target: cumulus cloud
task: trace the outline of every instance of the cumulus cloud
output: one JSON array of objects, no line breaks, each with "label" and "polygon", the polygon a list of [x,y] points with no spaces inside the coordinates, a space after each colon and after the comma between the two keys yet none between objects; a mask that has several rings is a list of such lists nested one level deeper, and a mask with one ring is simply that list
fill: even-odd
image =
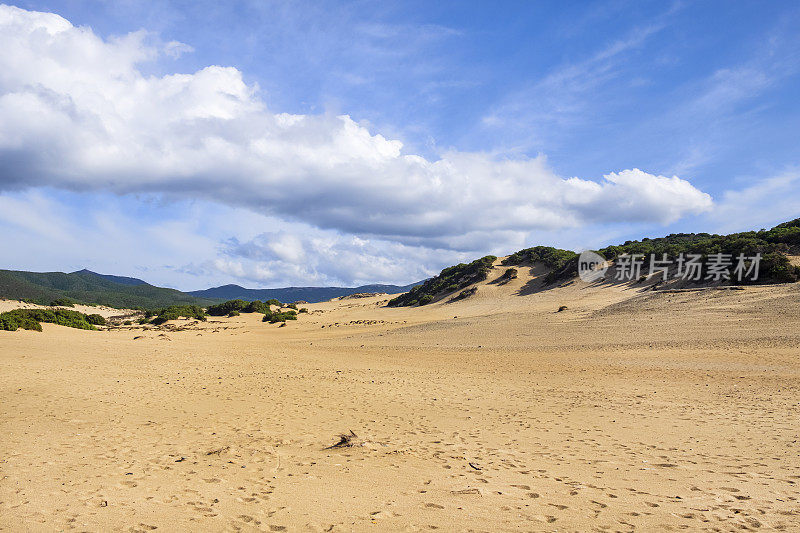
[{"label": "cumulus cloud", "polygon": [[212,267],[224,272],[236,272],[239,277],[255,279],[263,283],[273,283],[279,279],[291,279],[308,284],[318,283],[329,284],[366,284],[379,280],[392,280],[404,283],[424,279],[436,272],[425,266],[431,264],[454,263],[464,259],[466,255],[451,251],[409,246],[395,242],[377,239],[366,239],[324,230],[290,231],[266,232],[244,242],[232,237],[226,241],[222,249],[224,256],[213,261]]},{"label": "cumulus cloud", "polygon": [[[0,249],[4,250],[2,268],[40,271],[89,269],[98,272],[139,277],[153,284],[191,290],[232,283],[250,287],[302,285],[324,285],[353,286],[372,283],[391,283],[404,284],[426,278],[448,265],[474,258],[478,253],[408,246],[396,242],[342,235],[334,230],[323,230],[298,222],[288,222],[249,211],[203,201],[161,202],[152,199],[118,196],[106,193],[73,193],[37,189],[0,195]],[[47,213],[46,217],[31,216],[32,213]]]},{"label": "cumulus cloud", "polygon": [[[739,190],[730,190],[725,192],[717,207],[709,217],[713,223],[716,231],[725,232],[745,231],[767,227],[791,220],[800,216],[800,198],[797,193],[800,188],[800,168],[792,167],[772,176],[759,180],[752,179],[755,183]],[[769,206],[768,213],[765,213],[764,206]]]},{"label": "cumulus cloud", "polygon": [[[457,248],[466,240],[471,248],[487,247],[496,234],[580,226],[587,223],[632,222],[670,223],[686,215],[707,211],[713,200],[682,178],[658,176],[636,169],[607,174],[600,180],[558,177],[548,166],[545,157],[506,159],[489,154],[447,151],[434,160],[405,152],[402,142],[379,135],[346,115],[294,115],[268,110],[256,85],[246,84],[237,68],[210,66],[191,74],[144,75],[143,63],[190,50],[179,42],[153,48],[141,32],[107,40],[56,15],[0,6],[0,167],[0,191],[46,186],[77,191],[104,191],[120,194],[144,192],[209,200],[327,229],[407,245]],[[321,250],[314,242],[288,242],[268,248],[280,259]],[[343,249],[359,249],[354,240]]]}]

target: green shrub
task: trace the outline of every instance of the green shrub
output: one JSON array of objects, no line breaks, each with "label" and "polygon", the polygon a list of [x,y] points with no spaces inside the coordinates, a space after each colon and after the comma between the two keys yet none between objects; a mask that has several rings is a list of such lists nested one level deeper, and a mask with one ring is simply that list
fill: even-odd
[{"label": "green shrub", "polygon": [[226,316],[231,317],[240,316],[240,312],[235,310],[234,310],[227,314],[229,315]]},{"label": "green shrub", "polygon": [[207,314],[211,316],[226,316],[235,311],[241,313],[253,313],[257,312],[266,314],[270,312],[270,305],[282,306],[278,300],[272,299],[266,302],[256,300],[249,302],[239,299],[234,299],[218,304],[207,307]]},{"label": "green shrub", "polygon": [[209,306],[206,311],[209,316],[223,316],[227,315],[233,311],[242,311],[248,306],[248,302],[240,299],[234,299],[218,304]]},{"label": "green shrub", "polygon": [[102,316],[98,314],[90,314],[86,316],[86,321],[93,325],[99,325],[106,326],[106,319]]},{"label": "green shrub", "polygon": [[155,325],[160,325],[170,320],[174,320],[181,317],[192,318],[202,321],[206,321],[206,315],[202,307],[191,305],[185,306],[172,306],[155,311],[156,317],[150,322]]},{"label": "green shrub", "polygon": [[255,301],[249,302],[241,312],[248,313],[254,313],[256,312],[265,314],[270,312],[270,306],[268,303],[256,300]]},{"label": "green shrub", "polygon": [[538,262],[543,264],[553,270],[560,269],[570,260],[577,255],[574,251],[565,250],[547,246],[538,246],[521,250],[511,255],[503,260],[502,264],[506,266],[517,265],[524,263],[531,263]]},{"label": "green shrub", "polygon": [[50,323],[79,329],[94,330],[96,329],[93,324],[88,321],[87,315],[76,311],[61,309],[16,309],[4,313],[0,313],[0,329],[14,331],[20,328],[38,331],[42,331],[40,322]]},{"label": "green shrub", "polygon": [[303,307],[298,310],[298,313],[308,313],[308,309]]},{"label": "green shrub", "polygon": [[[127,326],[132,325],[132,321],[130,320],[125,320],[123,323],[123,325]],[[139,324],[146,323],[147,323],[147,319],[141,319],[139,320]],[[142,320],[146,321],[144,322],[142,322]]]},{"label": "green shrub", "polygon": [[76,303],[68,298],[59,298],[50,302],[49,306],[54,306],[54,307],[58,306],[67,307],[74,307],[75,304]]},{"label": "green shrub", "polygon": [[42,330],[41,324],[37,321],[28,317],[14,315],[9,313],[0,313],[0,330],[13,331],[20,329],[32,330],[41,332]]},{"label": "green shrub", "polygon": [[294,310],[282,312],[278,311],[271,313],[267,314],[263,317],[262,321],[271,323],[284,322],[287,320],[297,320],[297,314]]},{"label": "green shrub", "polygon": [[[150,319],[146,317],[142,317],[137,321],[139,325],[142,325],[150,323]],[[126,321],[126,322],[130,324],[130,321]]]},{"label": "green shrub", "polygon": [[285,306],[291,309],[296,310],[298,309],[296,304],[294,303],[290,303]]},{"label": "green shrub", "polygon": [[498,285],[503,285],[518,277],[518,270],[515,268],[508,268],[496,281]]},{"label": "green shrub", "polygon": [[767,230],[745,232],[726,235],[718,235],[705,233],[691,234],[672,234],[662,238],[646,239],[639,241],[628,241],[621,245],[611,246],[601,249],[600,253],[610,260],[625,254],[642,254],[648,257],[651,253],[660,258],[664,254],[674,261],[681,254],[696,254],[701,256],[704,264],[709,255],[719,253],[730,254],[735,262],[739,254],[749,257],[762,253],[758,282],[792,282],[800,280],[800,274],[791,264],[786,256],[786,252],[800,244],[800,219],[796,219]]},{"label": "green shrub", "polygon": [[431,302],[434,298],[431,294],[426,294],[421,297],[420,297],[418,301],[420,306],[425,305],[426,305]]}]

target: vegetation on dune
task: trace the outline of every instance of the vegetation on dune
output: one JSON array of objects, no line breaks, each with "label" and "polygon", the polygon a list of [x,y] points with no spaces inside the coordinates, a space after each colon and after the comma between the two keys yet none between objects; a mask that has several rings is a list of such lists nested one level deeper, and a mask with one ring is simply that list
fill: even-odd
[{"label": "vegetation on dune", "polygon": [[[745,232],[728,235],[718,235],[705,233],[687,234],[673,234],[662,238],[628,241],[623,244],[605,247],[597,252],[611,261],[624,254],[640,254],[649,259],[651,254],[660,260],[666,253],[668,259],[674,261],[681,255],[696,254],[701,256],[703,265],[707,264],[708,256],[712,254],[730,254],[734,262],[740,253],[749,258],[761,253],[758,283],[783,282],[794,282],[800,280],[800,267],[792,265],[787,256],[792,253],[800,254],[800,218],[781,224],[769,230]],[[472,284],[486,279],[495,257],[488,256],[468,264],[461,264],[446,268],[438,275],[389,301],[388,306],[403,306],[424,305],[447,293],[461,290]],[[543,279],[548,284],[576,277],[579,255],[572,251],[546,246],[537,246],[518,251],[502,261],[503,266],[517,266],[528,263],[541,263],[550,269]],[[517,269],[509,269],[497,280],[500,285],[515,277]],[[459,294],[453,300],[461,299]]]},{"label": "vegetation on dune", "polygon": [[145,316],[148,318],[155,315],[151,322],[153,325],[160,325],[170,320],[174,320],[182,317],[187,318],[191,318],[202,321],[206,321],[207,317],[203,308],[195,305],[188,305],[184,306],[171,306],[153,311],[146,312]]},{"label": "vegetation on dune", "polygon": [[86,317],[86,321],[93,325],[99,325],[106,326],[106,319],[102,315],[96,314],[87,314]]},{"label": "vegetation on dune", "polygon": [[486,279],[496,257],[490,255],[466,264],[460,264],[443,269],[440,274],[412,288],[409,292],[399,295],[388,302],[388,306],[401,306],[426,305],[439,296],[465,288],[472,284]]},{"label": "vegetation on dune", "polygon": [[256,300],[249,302],[239,299],[235,299],[207,307],[207,314],[211,316],[231,316],[232,312],[245,313],[262,313],[267,314],[271,312],[271,305],[281,307],[284,305],[277,300],[271,299],[265,302]]},{"label": "vegetation on dune", "polygon": [[661,259],[665,253],[670,260],[674,260],[682,254],[697,254],[702,256],[704,265],[709,255],[718,253],[729,254],[735,259],[740,253],[750,258],[759,252],[762,257],[759,270],[759,282],[794,282],[800,280],[800,267],[793,266],[786,255],[800,245],[800,218],[777,226],[769,230],[754,231],[723,235],[703,233],[693,234],[672,234],[662,238],[650,239],[646,238],[639,241],[628,241],[621,245],[609,246],[598,251],[610,261],[624,254],[641,254],[648,257],[652,254]]},{"label": "vegetation on dune", "polygon": [[518,251],[503,260],[502,264],[507,266],[514,265],[520,265],[524,263],[540,263],[549,268],[550,272],[545,277],[545,283],[552,283],[565,277],[571,277],[573,272],[577,275],[577,264],[578,254],[572,251],[546,246],[537,246]]},{"label": "vegetation on dune", "polygon": [[[793,282],[800,279],[800,268],[792,265],[786,255],[792,248],[800,245],[800,218],[779,225],[770,230],[753,231],[726,235],[718,235],[705,233],[687,234],[674,234],[661,238],[650,239],[646,238],[639,241],[628,241],[620,245],[612,245],[597,251],[607,259],[613,260],[622,255],[631,254],[641,254],[645,259],[653,255],[660,260],[665,253],[668,259],[674,261],[681,255],[696,254],[702,256],[702,263],[705,264],[709,255],[718,253],[729,254],[735,259],[740,253],[749,258],[760,252],[762,256],[759,271],[759,282]],[[544,279],[546,283],[553,283],[574,277],[577,273],[578,256],[575,252],[542,246],[538,246],[519,251],[504,260],[503,265],[518,265],[524,262],[540,262],[551,269]]]},{"label": "vegetation on dune", "polygon": [[451,299],[451,301],[456,301],[468,298],[472,296],[477,293],[478,287],[471,287],[463,290]]},{"label": "vegetation on dune", "polygon": [[499,285],[503,285],[518,277],[518,270],[515,268],[509,268],[495,281]]},{"label": "vegetation on dune", "polygon": [[554,270],[562,268],[566,263],[574,258],[577,254],[572,251],[546,246],[538,246],[521,250],[505,258],[502,262],[503,266],[519,265],[525,263],[532,263],[536,262],[541,263]]},{"label": "vegetation on dune", "polygon": [[[269,303],[256,300],[249,303],[240,311],[246,313],[261,313],[265,314],[271,311]],[[274,305],[280,306],[280,302]]]},{"label": "vegetation on dune", "polygon": [[297,313],[293,310],[283,312],[279,311],[272,312],[265,314],[262,320],[264,322],[274,323],[281,322],[285,322],[288,320],[297,320]]},{"label": "vegetation on dune", "polygon": [[79,329],[96,330],[95,325],[105,325],[105,319],[99,315],[86,315],[77,311],[61,309],[16,309],[11,311],[0,313],[0,330],[15,331],[19,329],[42,331],[41,322],[50,323]]},{"label": "vegetation on dune", "polygon": [[219,304],[208,306],[206,313],[211,316],[225,316],[234,311],[241,311],[246,307],[248,303],[240,299],[234,299]]},{"label": "vegetation on dune", "polygon": [[[307,309],[303,308],[298,311],[296,304],[285,304],[275,299],[271,299],[263,302],[257,300],[249,302],[239,299],[235,299],[207,307],[207,313],[212,316],[237,316],[241,313],[264,313],[262,321],[272,323],[285,322],[288,320],[297,320],[298,313],[308,313]],[[277,307],[277,311],[272,311],[271,306]],[[281,311],[282,308],[290,308],[286,311]]]},{"label": "vegetation on dune", "polygon": [[50,302],[49,306],[58,307],[58,306],[65,307],[74,307],[75,302],[68,298],[59,298]]}]

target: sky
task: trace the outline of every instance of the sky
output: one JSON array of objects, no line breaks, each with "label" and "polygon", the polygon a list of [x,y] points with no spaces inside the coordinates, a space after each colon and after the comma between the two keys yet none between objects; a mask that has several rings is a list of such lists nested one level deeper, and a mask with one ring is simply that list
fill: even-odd
[{"label": "sky", "polygon": [[800,5],[793,1],[403,2],[337,2],[66,0],[0,6],[0,268],[43,271],[89,270],[138,277],[157,285],[193,290],[231,283],[254,287],[415,282],[455,263],[541,244],[581,250],[648,236],[697,231],[721,233],[766,228],[800,215]]}]

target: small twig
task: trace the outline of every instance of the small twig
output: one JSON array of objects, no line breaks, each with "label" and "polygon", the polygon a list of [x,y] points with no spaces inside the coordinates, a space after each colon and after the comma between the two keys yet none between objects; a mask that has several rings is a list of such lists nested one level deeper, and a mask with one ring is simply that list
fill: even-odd
[{"label": "small twig", "polygon": [[325,450],[353,446],[352,440],[358,436],[351,430],[349,434],[339,434],[339,441],[331,446],[325,448]]}]

